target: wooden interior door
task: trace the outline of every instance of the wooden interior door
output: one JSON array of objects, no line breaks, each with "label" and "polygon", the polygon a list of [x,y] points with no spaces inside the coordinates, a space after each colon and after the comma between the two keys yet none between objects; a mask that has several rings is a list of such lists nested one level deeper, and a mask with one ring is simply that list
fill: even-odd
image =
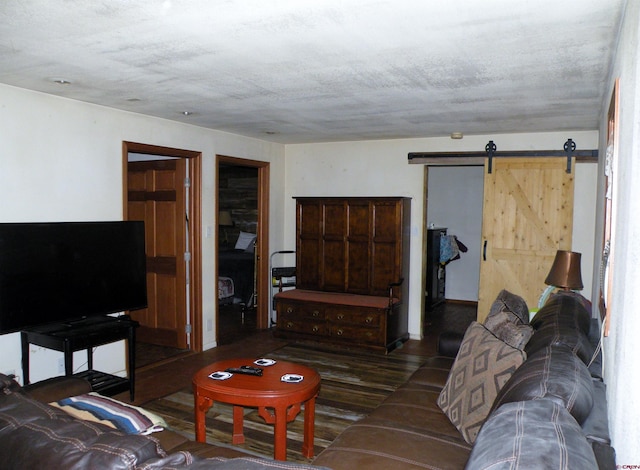
[{"label": "wooden interior door", "polygon": [[[530,309],[536,307],[540,295],[546,286],[544,282],[558,249],[570,250],[572,241],[574,174],[566,172],[567,166],[566,158],[495,158],[492,162],[492,172],[487,171],[488,165],[485,161],[484,198],[482,233],[483,248],[480,270],[478,313],[478,321],[484,321],[493,302],[502,288],[524,297]],[[574,159],[571,168],[576,168]]]},{"label": "wooden interior door", "polygon": [[145,221],[147,264],[148,308],[131,312],[131,317],[140,322],[137,334],[138,341],[184,349],[188,347],[186,327],[187,323],[186,298],[187,293],[185,254],[187,250],[186,241],[186,159],[132,162],[128,162],[128,219]]}]

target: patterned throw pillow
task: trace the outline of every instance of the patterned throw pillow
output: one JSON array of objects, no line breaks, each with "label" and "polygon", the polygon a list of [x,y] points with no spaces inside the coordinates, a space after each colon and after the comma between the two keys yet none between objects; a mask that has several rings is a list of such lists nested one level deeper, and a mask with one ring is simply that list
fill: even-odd
[{"label": "patterned throw pillow", "polygon": [[473,444],[478,433],[488,414],[499,391],[526,358],[526,354],[522,351],[512,347],[497,338],[480,323],[472,322],[466,333],[445,385],[438,398],[438,405],[448,417],[452,423],[461,433],[466,442]]},{"label": "patterned throw pillow", "polygon": [[148,434],[161,431],[167,426],[165,421],[161,417],[142,408],[127,404],[109,397],[103,396],[95,392],[67,398],[49,404],[61,409],[76,418],[103,424],[129,434]]}]

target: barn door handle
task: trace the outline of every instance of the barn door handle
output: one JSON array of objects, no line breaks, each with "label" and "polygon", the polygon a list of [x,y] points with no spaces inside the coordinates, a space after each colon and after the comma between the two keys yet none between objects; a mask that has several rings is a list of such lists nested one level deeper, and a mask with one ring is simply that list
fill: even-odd
[{"label": "barn door handle", "polygon": [[483,260],[485,261],[487,260],[486,256],[487,244],[488,243],[487,240],[485,240],[483,246]]}]

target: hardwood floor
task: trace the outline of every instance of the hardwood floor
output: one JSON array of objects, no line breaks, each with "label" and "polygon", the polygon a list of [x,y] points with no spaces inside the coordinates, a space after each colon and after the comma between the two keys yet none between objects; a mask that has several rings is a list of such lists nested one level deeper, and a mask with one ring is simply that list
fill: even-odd
[{"label": "hardwood floor", "polygon": [[[229,344],[225,344],[201,353],[190,353],[178,356],[173,359],[165,359],[159,363],[136,369],[135,398],[134,404],[141,405],[147,402],[176,392],[190,386],[192,377],[199,369],[215,361],[237,357],[258,357],[290,343],[290,341],[274,338],[272,330],[260,330]],[[447,302],[437,307],[426,316],[424,338],[420,340],[410,340],[391,353],[395,356],[410,355],[436,355],[437,337],[441,331],[450,330],[463,332],[476,315],[476,306],[472,303]],[[115,396],[119,400],[130,403],[128,391]]]}]

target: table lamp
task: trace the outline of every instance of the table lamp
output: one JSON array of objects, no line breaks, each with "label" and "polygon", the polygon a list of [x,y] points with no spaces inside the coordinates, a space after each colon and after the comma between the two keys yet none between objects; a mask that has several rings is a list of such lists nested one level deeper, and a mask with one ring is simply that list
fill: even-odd
[{"label": "table lamp", "polygon": [[[231,217],[231,213],[228,211],[219,211],[218,222],[219,227],[229,227],[233,226],[233,222]],[[224,237],[224,243],[227,244],[228,242],[228,235],[226,229],[223,229]]]},{"label": "table lamp", "polygon": [[542,294],[537,305],[540,309],[546,302],[549,296],[554,289],[559,288],[566,290],[581,290],[583,286],[581,275],[581,253],[563,250],[558,250],[555,257],[553,264],[545,281],[548,286]]}]

